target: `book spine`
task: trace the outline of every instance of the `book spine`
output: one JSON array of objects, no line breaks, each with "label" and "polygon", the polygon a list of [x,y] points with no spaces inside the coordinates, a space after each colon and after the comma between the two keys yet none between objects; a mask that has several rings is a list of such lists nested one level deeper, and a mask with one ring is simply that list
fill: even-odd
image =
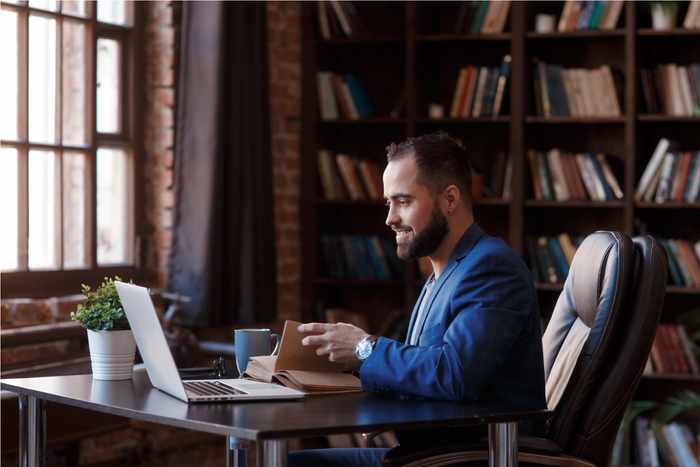
[{"label": "book spine", "polygon": [[605,180],[612,191],[615,198],[618,199],[623,199],[624,196],[619,184],[610,167],[604,154],[600,153],[596,155],[596,159],[602,170]]},{"label": "book spine", "polygon": [[540,261],[544,266],[543,269],[546,273],[547,282],[554,284],[558,283],[558,279],[556,269],[553,260],[550,255],[548,248],[548,242],[546,237],[539,237],[537,240],[537,254]]},{"label": "book spine", "polygon": [[663,159],[670,146],[670,142],[665,138],[661,138],[658,143],[651,158],[644,171],[635,194],[635,200],[640,202],[649,184],[660,167]]}]

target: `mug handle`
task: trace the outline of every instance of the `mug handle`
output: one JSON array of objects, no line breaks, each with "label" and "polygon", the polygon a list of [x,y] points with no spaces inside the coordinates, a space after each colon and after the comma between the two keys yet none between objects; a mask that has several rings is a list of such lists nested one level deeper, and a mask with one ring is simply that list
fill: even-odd
[{"label": "mug handle", "polygon": [[272,333],[269,335],[275,339],[275,346],[271,354],[270,355],[274,356],[278,354],[280,345],[281,339],[280,335],[276,333]]}]

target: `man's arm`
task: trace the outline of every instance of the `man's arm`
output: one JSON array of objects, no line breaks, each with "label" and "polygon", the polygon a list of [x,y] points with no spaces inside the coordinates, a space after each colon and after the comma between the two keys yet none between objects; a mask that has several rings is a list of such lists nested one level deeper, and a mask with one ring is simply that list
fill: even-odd
[{"label": "man's arm", "polygon": [[438,399],[457,400],[475,400],[480,396],[483,386],[502,365],[525,327],[533,307],[534,296],[525,276],[506,261],[499,263],[498,257],[480,262],[489,266],[480,271],[469,271],[462,280],[450,300],[451,309],[446,311],[453,316],[440,345],[425,347],[410,345],[379,337],[373,352],[361,367],[360,372],[363,388],[370,391],[386,391]]}]

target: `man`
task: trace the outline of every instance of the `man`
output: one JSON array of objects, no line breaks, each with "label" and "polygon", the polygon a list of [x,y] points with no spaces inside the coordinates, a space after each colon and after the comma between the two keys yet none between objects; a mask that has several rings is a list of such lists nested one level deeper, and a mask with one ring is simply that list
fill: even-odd
[{"label": "man", "polygon": [[[444,400],[496,402],[531,408],[545,408],[544,375],[539,312],[532,279],[523,261],[501,240],[485,235],[474,221],[470,196],[471,184],[469,159],[463,146],[445,133],[440,132],[413,138],[388,148],[388,163],[383,176],[384,192],[389,212],[385,223],[395,231],[398,256],[405,260],[428,256],[434,271],[425,284],[412,313],[406,340],[401,342],[370,335],[364,330],[349,324],[311,323],[300,325],[299,331],[310,334],[303,339],[303,345],[316,346],[318,354],[358,370],[364,390]],[[302,451],[290,454],[290,465],[378,465],[385,450],[376,449]],[[468,441],[461,429],[428,436],[435,442]],[[426,434],[399,433],[399,442],[412,444],[426,438]],[[478,436],[482,431],[470,430],[469,436]]]}]

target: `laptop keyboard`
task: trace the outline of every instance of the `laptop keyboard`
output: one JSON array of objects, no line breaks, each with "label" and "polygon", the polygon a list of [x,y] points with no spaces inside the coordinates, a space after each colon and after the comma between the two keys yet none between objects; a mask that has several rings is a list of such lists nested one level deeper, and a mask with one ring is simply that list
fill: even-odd
[{"label": "laptop keyboard", "polygon": [[186,390],[190,391],[198,396],[231,396],[235,395],[246,394],[246,392],[237,389],[219,381],[187,381],[182,383]]}]

